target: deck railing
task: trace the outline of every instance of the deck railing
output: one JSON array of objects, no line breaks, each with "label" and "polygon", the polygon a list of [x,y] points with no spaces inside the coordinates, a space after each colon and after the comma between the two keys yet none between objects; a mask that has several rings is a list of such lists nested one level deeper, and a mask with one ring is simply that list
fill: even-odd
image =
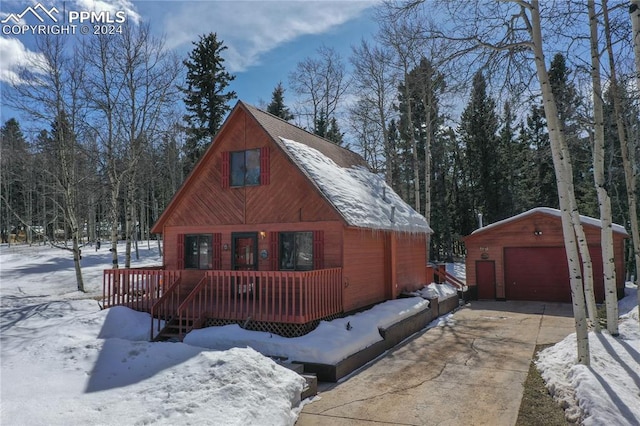
[{"label": "deck railing", "polygon": [[173,319],[177,312],[180,304],[180,295],[181,277],[178,277],[155,302],[149,310],[151,318],[151,331],[150,335],[151,341],[163,329],[165,325]]},{"label": "deck railing", "polygon": [[121,305],[140,311],[152,313],[152,337],[170,320],[179,319],[180,335],[186,334],[187,325],[198,326],[206,319],[235,320],[303,324],[342,312],[342,268],[306,271],[249,271],[209,270],[190,293],[185,297],[180,270],[142,269],[119,269],[105,270],[103,274],[103,301],[105,308]]},{"label": "deck railing", "polygon": [[445,265],[441,264],[432,269],[432,273],[434,276],[434,278],[437,277],[437,282],[444,283],[448,283],[454,286],[459,290],[463,291],[466,290],[466,283],[447,271]]},{"label": "deck railing", "polygon": [[103,271],[103,304],[105,308],[121,305],[126,306],[139,311],[150,312],[153,305],[180,276],[180,271],[174,271],[158,269],[111,269]]},{"label": "deck railing", "polygon": [[179,309],[180,324],[185,324],[189,320],[201,320],[205,318],[211,318],[227,320],[245,320],[302,324],[342,312],[342,268],[318,270],[293,272],[279,271],[207,271],[205,277],[182,303]]}]

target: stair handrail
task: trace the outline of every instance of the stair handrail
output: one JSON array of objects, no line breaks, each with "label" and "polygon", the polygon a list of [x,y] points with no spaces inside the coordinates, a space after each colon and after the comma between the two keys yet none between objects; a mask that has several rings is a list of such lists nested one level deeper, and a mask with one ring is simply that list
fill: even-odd
[{"label": "stair handrail", "polygon": [[466,283],[454,275],[450,273],[444,268],[434,268],[433,270],[435,275],[437,275],[442,282],[448,282],[458,288],[458,290],[465,291]]},{"label": "stair handrail", "polygon": [[[210,279],[209,275],[205,274],[189,294],[178,307],[177,314],[179,321],[178,328],[179,326],[179,334],[181,341],[185,335],[195,328],[196,323],[202,320],[203,313],[201,309],[196,319],[193,315],[196,310],[195,308],[197,304],[196,297],[201,296],[202,291],[206,286]],[[187,326],[183,321],[190,318],[192,321],[191,325]],[[201,307],[204,305],[201,302]],[[200,297],[199,301],[201,301],[201,297]]]},{"label": "stair handrail", "polygon": [[[152,306],[150,310],[151,320],[150,340],[154,340],[154,320],[157,324],[157,331],[159,332],[161,328],[160,324],[163,319],[166,323],[170,318],[170,314],[166,306],[169,298],[173,299],[177,292],[181,283],[181,276],[179,276],[168,288]],[[154,317],[157,312],[157,318]]]},{"label": "stair handrail", "polygon": [[449,281],[456,286],[461,290],[464,290],[467,284],[454,275],[445,270],[444,273],[445,277],[445,280]]}]

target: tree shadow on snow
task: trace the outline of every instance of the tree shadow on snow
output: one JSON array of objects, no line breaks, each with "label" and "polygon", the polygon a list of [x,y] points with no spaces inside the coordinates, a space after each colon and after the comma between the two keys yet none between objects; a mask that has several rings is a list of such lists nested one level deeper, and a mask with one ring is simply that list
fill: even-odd
[{"label": "tree shadow on snow", "polygon": [[[121,388],[141,382],[185,362],[201,353],[203,349],[180,343],[170,343],[162,342],[154,343],[141,341],[135,342],[116,338],[112,338],[104,341],[98,357],[95,363],[85,390],[86,393],[97,392],[117,388]],[[170,384],[171,380],[169,376],[166,383]]]},{"label": "tree shadow on snow", "polygon": [[[640,389],[640,377],[636,371],[623,360],[605,336],[601,333],[594,333],[610,357],[614,360],[621,366],[634,382],[637,388]],[[615,342],[619,344],[624,348],[625,348],[635,363],[636,366],[640,364],[640,354],[620,338],[616,338]]]},{"label": "tree shadow on snow", "polygon": [[615,390],[595,371],[589,366],[589,369],[593,375],[600,384],[616,407],[618,408],[621,415],[630,425],[638,424],[638,419],[633,412],[620,398]]},{"label": "tree shadow on snow", "polygon": [[[113,336],[118,334],[117,330],[113,331],[114,323],[109,320],[110,311],[97,338],[105,338],[96,361],[91,372],[85,391],[86,393],[97,392],[115,388],[124,387],[141,382],[185,362],[201,353],[205,349],[180,343],[164,342],[151,342],[139,340],[135,341]],[[126,328],[126,323],[121,326]],[[171,382],[169,377],[166,382]],[[116,317],[111,319],[118,321]]]},{"label": "tree shadow on snow", "polygon": [[55,301],[25,305],[21,300],[30,300],[48,297],[49,296],[16,296],[11,295],[7,296],[3,296],[3,308],[0,312],[0,330],[3,334],[9,331],[16,326],[24,327],[23,322],[34,317],[38,317],[44,320],[54,318],[61,318],[67,313],[74,310],[70,302],[62,301]]}]

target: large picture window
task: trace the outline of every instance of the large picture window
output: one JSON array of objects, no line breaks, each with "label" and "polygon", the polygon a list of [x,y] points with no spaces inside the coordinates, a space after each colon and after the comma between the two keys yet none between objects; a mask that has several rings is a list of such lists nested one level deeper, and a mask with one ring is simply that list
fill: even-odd
[{"label": "large picture window", "polygon": [[204,234],[200,235],[185,235],[185,260],[184,265],[186,269],[213,269],[213,243],[211,234]]},{"label": "large picture window", "polygon": [[288,232],[286,233],[280,233],[279,250],[280,270],[313,270],[313,232]]},{"label": "large picture window", "polygon": [[230,153],[230,185],[233,187],[260,185],[260,168],[261,164],[260,159],[260,149],[251,149],[253,150],[239,151]]}]

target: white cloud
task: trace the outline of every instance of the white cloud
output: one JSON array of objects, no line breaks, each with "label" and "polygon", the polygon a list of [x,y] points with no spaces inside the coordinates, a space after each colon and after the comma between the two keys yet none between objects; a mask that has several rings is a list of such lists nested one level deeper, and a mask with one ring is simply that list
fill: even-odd
[{"label": "white cloud", "polygon": [[75,8],[79,11],[94,11],[98,12],[103,11],[107,12],[126,11],[127,19],[132,21],[137,25],[140,21],[140,16],[132,2],[128,0],[75,0]]},{"label": "white cloud", "polygon": [[14,38],[8,38],[2,37],[0,40],[0,81],[12,84],[18,84],[21,82],[18,72],[21,67],[37,64],[42,64],[46,62],[43,55],[29,50],[24,46],[22,42]]},{"label": "white cloud", "polygon": [[305,35],[322,34],[358,16],[374,3],[359,1],[340,2],[318,1],[268,1],[260,2],[252,1],[226,2],[195,2],[181,3],[178,12],[167,17],[164,27],[168,48],[191,48],[191,43],[198,40],[199,36],[214,31],[227,48],[224,54],[228,70],[232,72],[240,72],[255,64],[259,63],[261,55],[283,44]]}]

